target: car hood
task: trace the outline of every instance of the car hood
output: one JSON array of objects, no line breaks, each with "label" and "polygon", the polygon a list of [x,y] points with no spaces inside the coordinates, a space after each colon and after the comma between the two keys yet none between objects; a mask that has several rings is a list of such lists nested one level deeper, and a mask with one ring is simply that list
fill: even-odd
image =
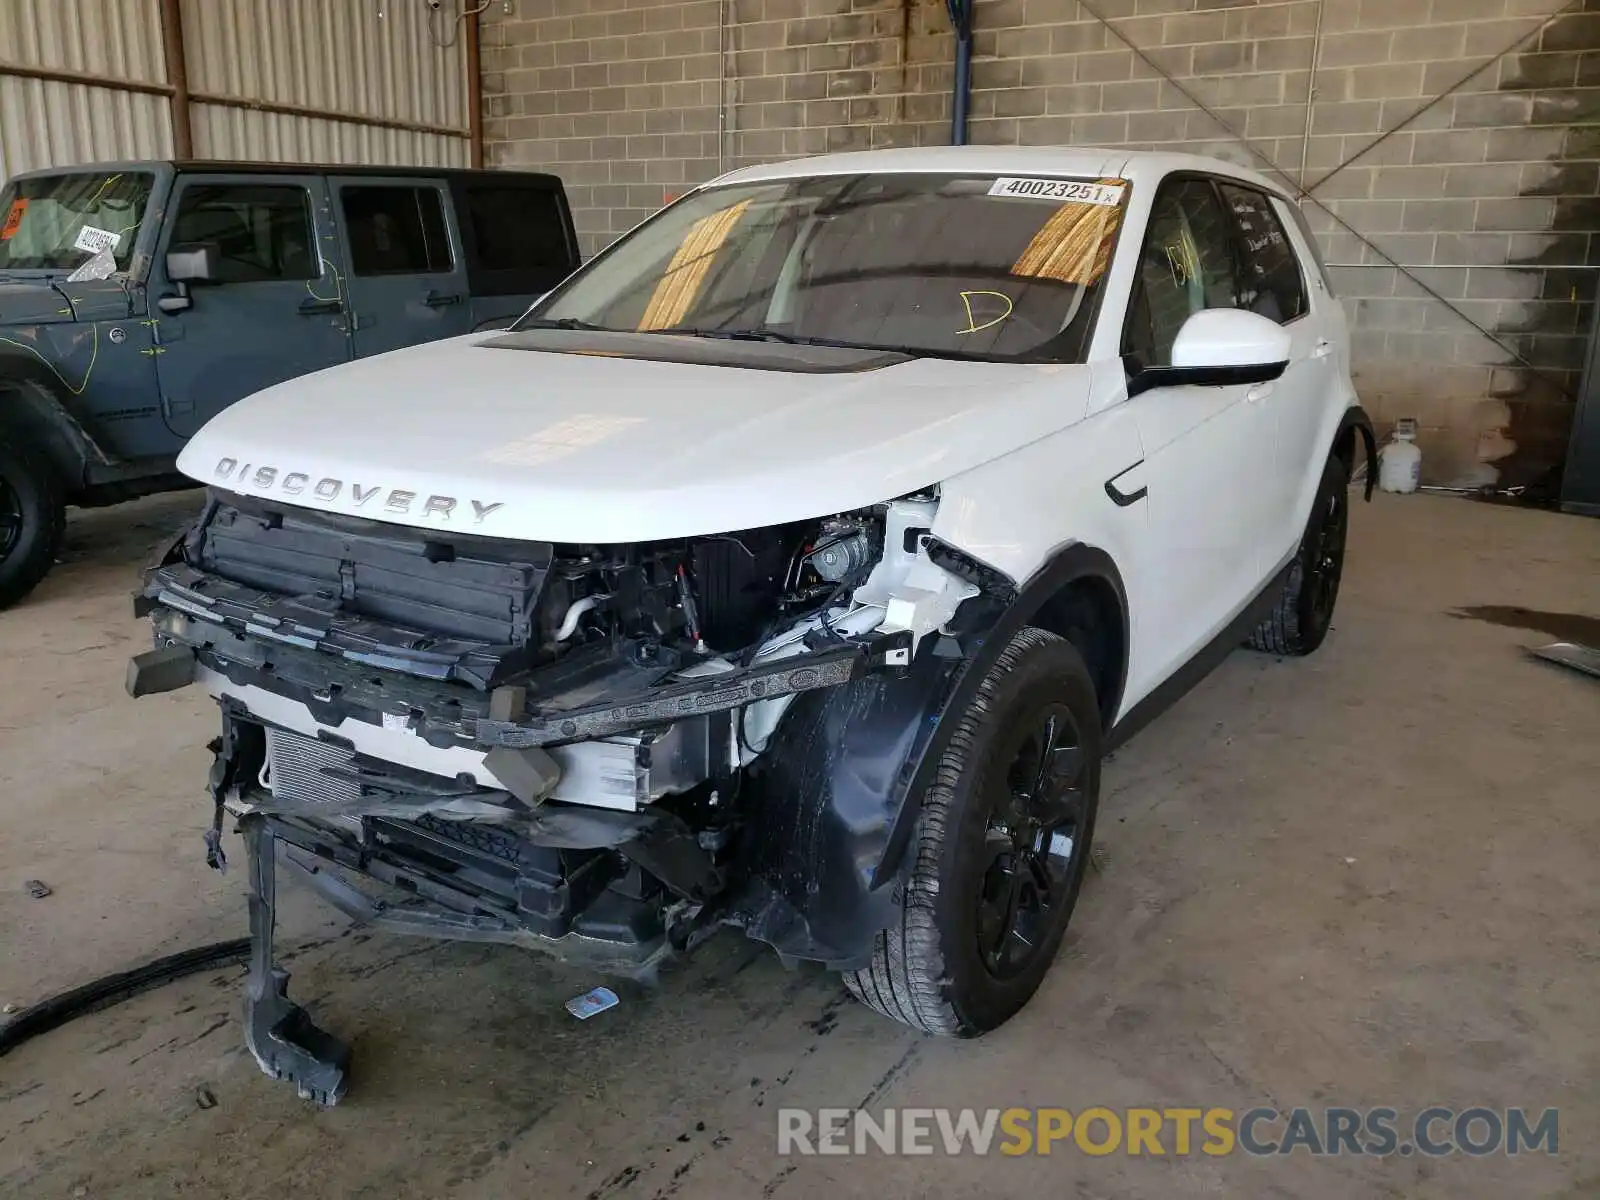
[{"label": "car hood", "polygon": [[36,325],[84,320],[120,319],[128,317],[131,311],[131,298],[124,284],[118,279],[93,280],[77,283],[61,282],[59,289],[44,281],[20,280],[13,276],[0,279],[0,326]]},{"label": "car hood", "polygon": [[[930,486],[1078,421],[1088,405],[1089,367],[913,359],[883,354],[809,355],[798,349],[642,334],[601,350],[575,335],[569,352],[555,335],[531,353],[514,348],[517,338],[475,335],[408,349],[309,375],[262,391],[225,410],[191,439],[178,467],[198,481],[295,505],[407,525],[529,540],[612,544],[756,528],[861,507]],[[692,344],[717,361],[658,361]]]},{"label": "car hood", "polygon": [[26,282],[0,281],[0,326],[32,325],[70,321],[74,319],[73,311],[65,296],[48,285]]}]

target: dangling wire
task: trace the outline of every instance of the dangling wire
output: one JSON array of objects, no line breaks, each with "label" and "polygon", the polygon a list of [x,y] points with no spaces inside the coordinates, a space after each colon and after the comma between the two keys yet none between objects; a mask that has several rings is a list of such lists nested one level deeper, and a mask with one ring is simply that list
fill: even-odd
[{"label": "dangling wire", "polygon": [[452,23],[448,39],[443,39],[435,33],[435,19],[443,15],[443,7],[431,5],[427,20],[427,28],[429,36],[436,46],[447,49],[452,48],[459,39],[461,25],[469,18],[478,16],[486,10],[494,0],[483,0],[474,9],[463,9]]}]

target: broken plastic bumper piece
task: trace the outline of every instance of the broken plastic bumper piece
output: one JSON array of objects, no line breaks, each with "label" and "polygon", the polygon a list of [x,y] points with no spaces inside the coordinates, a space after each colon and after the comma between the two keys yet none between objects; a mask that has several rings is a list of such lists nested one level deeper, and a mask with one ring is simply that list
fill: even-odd
[{"label": "broken plastic bumper piece", "polygon": [[287,999],[288,973],[272,961],[275,908],[276,841],[263,816],[248,816],[240,820],[250,865],[249,909],[251,953],[246,995],[245,1023],[247,1044],[260,1067],[270,1077],[293,1083],[300,1097],[328,1108],[338,1103],[346,1091],[351,1052],[347,1044],[315,1025],[306,1010]]}]

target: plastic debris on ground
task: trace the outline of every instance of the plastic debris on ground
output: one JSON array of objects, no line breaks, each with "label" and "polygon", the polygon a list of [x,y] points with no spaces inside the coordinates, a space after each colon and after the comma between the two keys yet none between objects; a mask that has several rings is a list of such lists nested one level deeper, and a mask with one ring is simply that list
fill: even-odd
[{"label": "plastic debris on ground", "polygon": [[605,987],[597,987],[568,1001],[565,1006],[571,1014],[582,1021],[619,1004],[619,998],[614,992]]},{"label": "plastic debris on ground", "polygon": [[1535,657],[1578,671],[1596,678],[1600,678],[1600,650],[1580,643],[1557,642],[1541,647],[1528,649],[1528,653]]}]

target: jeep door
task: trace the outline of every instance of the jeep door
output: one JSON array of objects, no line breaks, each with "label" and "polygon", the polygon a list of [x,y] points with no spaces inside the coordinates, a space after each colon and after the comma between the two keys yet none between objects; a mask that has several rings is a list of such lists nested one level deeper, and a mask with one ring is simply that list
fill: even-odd
[{"label": "jeep door", "polygon": [[[326,217],[326,186],[317,176],[273,173],[252,174],[207,173],[179,176],[169,207],[172,214],[160,239],[151,272],[156,364],[164,419],[174,433],[187,438],[228,405],[267,386],[348,360],[350,352],[336,267],[320,247],[332,244],[333,230]],[[167,276],[166,257],[173,249],[209,246],[216,270],[214,278],[181,286]],[[184,311],[167,311],[186,289],[190,306]]]},{"label": "jeep door", "polygon": [[356,357],[364,357],[471,331],[467,274],[459,237],[452,233],[445,179],[360,176],[330,177],[341,238],[346,246],[349,268],[346,286]]},{"label": "jeep door", "polygon": [[[1159,386],[1127,401],[1137,420],[1146,460],[1139,476],[1147,490],[1149,536],[1142,575],[1149,581],[1148,621],[1140,622],[1154,648],[1146,660],[1152,683],[1165,678],[1217,635],[1260,589],[1265,571],[1263,541],[1280,522],[1268,511],[1275,433],[1261,386]],[[1203,309],[1240,307],[1244,289],[1228,212],[1209,177],[1182,176],[1167,179],[1158,191],[1141,244],[1136,277],[1123,334],[1123,353],[1136,367],[1169,367],[1177,334],[1189,317]]]}]

